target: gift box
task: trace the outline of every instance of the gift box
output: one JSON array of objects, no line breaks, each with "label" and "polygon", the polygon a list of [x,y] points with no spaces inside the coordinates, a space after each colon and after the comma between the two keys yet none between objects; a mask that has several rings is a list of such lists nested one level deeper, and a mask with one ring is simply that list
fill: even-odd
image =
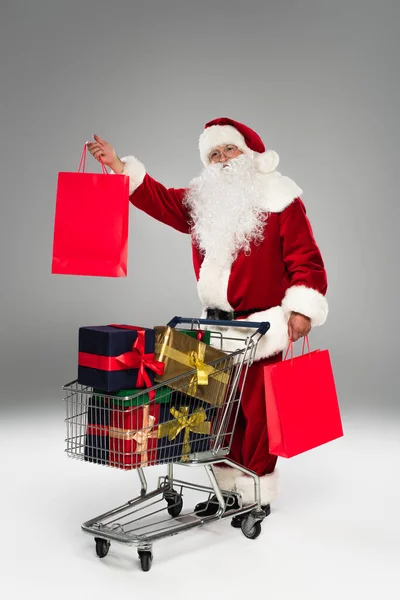
[{"label": "gift box", "polygon": [[[165,363],[165,369],[162,375],[156,375],[155,380],[198,399],[213,405],[218,406],[224,402],[229,381],[229,368],[230,362],[229,355],[186,334],[167,326],[154,328],[156,336],[155,355],[157,360]],[[224,359],[214,366],[208,364],[219,359]],[[177,381],[168,381],[178,376]],[[184,376],[187,372],[195,370],[185,377]]]},{"label": "gift box", "polygon": [[173,392],[170,403],[160,405],[158,433],[158,442],[157,459],[158,463],[177,462],[188,462],[191,454],[209,451],[211,444],[212,420],[217,410],[198,400],[181,393]]},{"label": "gift box", "polygon": [[110,413],[109,444],[109,465],[127,470],[134,468],[148,466],[155,463],[157,459],[157,428],[159,420],[160,405],[170,405],[171,390],[163,385],[156,390],[155,400],[150,400],[148,391],[137,394],[138,390],[121,390],[110,399],[111,408]]},{"label": "gift box", "polygon": [[[136,389],[122,389],[117,392],[113,392],[113,394],[109,399],[111,407],[116,408],[120,407],[124,408],[133,406],[137,406],[138,392],[149,402],[152,401],[149,397],[149,392]],[[154,396],[152,400],[158,404],[169,403],[171,399],[172,390],[166,386],[159,386],[154,392]],[[94,390],[94,392],[103,393],[98,390]]]},{"label": "gift box", "polygon": [[123,325],[108,325],[104,326],[80,327],[79,332],[78,380],[80,384],[97,388],[109,392],[122,389],[144,388],[153,386],[155,373],[162,374],[164,366],[154,359],[155,339],[155,330]]},{"label": "gift box", "polygon": [[195,329],[187,330],[183,329],[179,329],[180,332],[190,336],[193,338],[203,342],[208,345],[210,345],[211,341],[211,332],[209,331]]},{"label": "gift box", "polygon": [[84,459],[87,461],[108,465],[109,451],[109,404],[108,399],[94,395],[88,399],[87,421],[87,425],[85,437],[84,454]]}]

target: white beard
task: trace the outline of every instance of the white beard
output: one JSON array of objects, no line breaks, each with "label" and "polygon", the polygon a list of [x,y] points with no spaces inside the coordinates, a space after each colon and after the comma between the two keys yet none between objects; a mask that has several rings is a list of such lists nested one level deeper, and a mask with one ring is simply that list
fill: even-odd
[{"label": "white beard", "polygon": [[189,210],[193,224],[192,231],[192,237],[194,242],[209,261],[222,267],[229,267],[237,257],[238,253],[242,251],[246,254],[250,253],[251,243],[260,244],[262,240],[268,214],[262,208],[265,195],[265,190],[262,186],[253,163],[253,156],[244,154],[224,164],[218,163],[205,168],[200,177],[191,182],[184,202]]}]

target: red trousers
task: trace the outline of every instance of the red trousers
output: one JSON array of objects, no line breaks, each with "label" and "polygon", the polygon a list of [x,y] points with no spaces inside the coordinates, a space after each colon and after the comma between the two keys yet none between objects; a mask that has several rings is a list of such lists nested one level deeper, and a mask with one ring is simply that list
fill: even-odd
[{"label": "red trousers", "polygon": [[232,438],[231,450],[227,458],[253,471],[258,475],[262,476],[273,472],[278,458],[270,454],[269,449],[266,412],[266,401],[264,387],[263,366],[282,361],[282,352],[271,357],[255,362],[248,370],[243,390],[242,397],[235,429]]}]

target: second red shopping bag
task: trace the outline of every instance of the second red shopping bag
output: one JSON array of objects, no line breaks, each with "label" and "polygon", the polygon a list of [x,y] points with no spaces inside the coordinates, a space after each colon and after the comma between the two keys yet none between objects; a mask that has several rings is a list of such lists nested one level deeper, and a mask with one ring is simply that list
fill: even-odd
[{"label": "second red shopping bag", "polygon": [[[270,453],[277,456],[288,458],[292,457],[343,436],[343,431],[334,378],[328,350],[318,350],[293,358],[293,357],[265,367],[264,376],[266,399],[266,407]],[[292,342],[288,349],[293,350]]]},{"label": "second red shopping bag", "polygon": [[57,274],[110,277],[125,277],[127,273],[127,262],[129,215],[129,177],[125,175],[110,175],[102,163],[103,173],[85,173],[86,146],[85,144],[78,172],[61,172],[58,176],[54,231],[52,265],[52,273]]}]

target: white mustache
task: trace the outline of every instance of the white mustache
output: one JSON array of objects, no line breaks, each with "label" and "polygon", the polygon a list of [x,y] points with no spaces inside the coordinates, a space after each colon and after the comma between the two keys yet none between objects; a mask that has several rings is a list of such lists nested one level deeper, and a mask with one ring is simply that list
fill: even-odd
[{"label": "white mustache", "polygon": [[222,173],[226,174],[230,173],[234,174],[236,173],[239,175],[243,168],[248,168],[253,166],[253,157],[247,154],[243,154],[238,157],[231,159],[224,163],[215,163],[208,166],[204,171],[203,176],[207,177],[207,173],[212,176],[220,175]]}]

